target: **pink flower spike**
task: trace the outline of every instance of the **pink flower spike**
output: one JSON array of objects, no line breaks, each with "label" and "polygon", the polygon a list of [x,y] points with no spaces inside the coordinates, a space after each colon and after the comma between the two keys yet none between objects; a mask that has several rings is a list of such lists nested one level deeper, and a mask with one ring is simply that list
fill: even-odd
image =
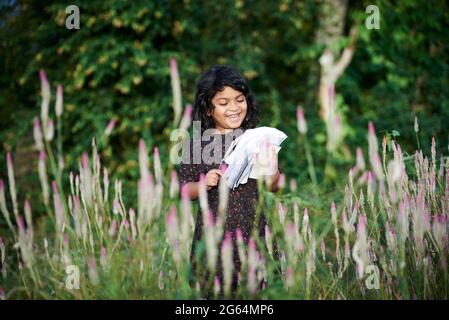
[{"label": "pink flower spike", "polygon": [[155,146],[154,149],[154,169],[156,181],[158,184],[162,184],[162,172],[160,159],[160,155],[159,150],[157,146]]},{"label": "pink flower spike", "polygon": [[232,236],[231,232],[227,231],[225,236],[224,243],[229,244],[230,244],[232,240]]},{"label": "pink flower spike", "polygon": [[365,166],[364,158],[363,156],[363,152],[361,148],[359,147],[357,147],[356,153],[357,165],[360,170],[364,170]]},{"label": "pink flower spike", "polygon": [[239,227],[236,231],[236,235],[237,239],[239,242],[243,242],[243,236],[242,231]]},{"label": "pink flower spike", "polygon": [[191,104],[187,104],[183,114],[179,128],[181,130],[187,130],[190,125],[192,116],[192,106]]},{"label": "pink flower spike", "polygon": [[25,200],[24,205],[25,211],[30,210],[31,210],[30,204],[28,200]]},{"label": "pink flower spike", "polygon": [[104,258],[105,258],[107,254],[106,249],[107,248],[103,247],[101,249],[101,257]]},{"label": "pink flower spike", "polygon": [[249,248],[254,249],[256,249],[256,245],[253,239],[254,238],[250,238],[248,242]]},{"label": "pink flower spike", "polygon": [[365,218],[362,213],[359,218],[358,230],[361,232],[363,231],[364,232],[366,228],[366,222]]},{"label": "pink flower spike", "polygon": [[296,111],[297,123],[297,127],[298,131],[302,134],[305,134],[307,131],[307,125],[304,116],[303,108],[300,106],[298,106]]},{"label": "pink flower spike", "polygon": [[292,178],[291,180],[290,178],[290,189],[292,192],[296,192],[297,190],[297,182],[296,180]]},{"label": "pink flower spike", "polygon": [[88,262],[88,266],[90,270],[95,270],[95,268],[96,266],[94,257],[89,257]]},{"label": "pink flower spike", "polygon": [[111,237],[115,235],[116,230],[117,226],[117,224],[116,220],[112,220],[110,228],[108,232]]},{"label": "pink flower spike", "polygon": [[193,109],[191,104],[188,104],[186,107],[185,111],[185,115],[190,117],[192,113]]},{"label": "pink flower spike", "polygon": [[74,199],[74,209],[75,211],[79,209],[80,205],[80,201],[78,196],[74,196],[73,201]]},{"label": "pink flower spike", "polygon": [[172,226],[176,223],[176,207],[172,205],[170,208],[169,214],[167,216],[166,221],[167,225]]},{"label": "pink flower spike", "polygon": [[337,125],[340,125],[341,123],[341,121],[340,116],[337,115],[335,120]]},{"label": "pink flower spike", "polygon": [[25,227],[23,219],[24,218],[20,215],[19,215],[17,220],[18,228],[19,228],[19,232],[23,232],[25,231]]},{"label": "pink flower spike", "polygon": [[57,194],[58,192],[58,188],[56,183],[53,179],[52,184],[52,188],[54,193]]},{"label": "pink flower spike", "polygon": [[186,184],[184,184],[181,189],[181,196],[182,200],[189,200],[189,195],[188,188]]},{"label": "pink flower spike", "polygon": [[56,102],[55,111],[56,115],[58,118],[61,117],[61,116],[63,112],[63,88],[61,84],[59,84],[57,85]]},{"label": "pink flower spike", "polygon": [[105,130],[105,135],[108,136],[111,134],[116,125],[117,121],[116,119],[111,119],[108,124]]},{"label": "pink flower spike", "polygon": [[85,151],[82,156],[82,161],[83,167],[84,169],[89,168],[89,157],[87,153]]},{"label": "pink flower spike", "polygon": [[177,176],[177,174],[175,170],[172,170],[171,175],[171,180],[172,182],[176,182],[178,181]]},{"label": "pink flower spike", "polygon": [[46,155],[45,151],[40,151],[39,156],[39,160],[44,161],[45,161],[46,157]]},{"label": "pink flower spike", "polygon": [[368,126],[368,130],[370,135],[375,135],[375,129],[373,123],[370,121],[369,120]]},{"label": "pink flower spike", "polygon": [[57,194],[58,194],[58,187],[56,181],[53,180],[52,183],[52,188],[54,193]]},{"label": "pink flower spike", "polygon": [[164,289],[163,277],[164,275],[162,269],[159,274],[159,282],[158,280],[159,289],[162,290]]},{"label": "pink flower spike", "polygon": [[303,119],[304,114],[303,116],[303,111],[302,107],[298,106],[296,112],[297,120],[301,119],[302,117]]},{"label": "pink flower spike", "polygon": [[47,141],[51,141],[53,139],[54,135],[54,133],[55,127],[53,119],[49,119],[47,124],[47,128],[45,138]]},{"label": "pink flower spike", "polygon": [[218,294],[220,290],[220,281],[218,277],[216,276],[214,279],[214,288],[215,294]]},{"label": "pink flower spike", "polygon": [[209,211],[207,218],[208,218],[208,222],[207,220],[209,226],[214,226],[214,216],[212,212],[213,211]]},{"label": "pink flower spike", "polygon": [[40,69],[39,74],[41,83],[46,83],[48,82],[44,69]]},{"label": "pink flower spike", "polygon": [[39,119],[36,115],[36,117],[34,117],[34,127],[35,129],[39,129],[40,131],[40,124]]},{"label": "pink flower spike", "polygon": [[286,224],[286,233],[287,237],[292,237],[294,234],[295,227],[294,224],[289,221]]},{"label": "pink flower spike", "polygon": [[335,95],[335,86],[333,85],[329,85],[328,87],[328,91],[329,97],[330,99],[334,99]]},{"label": "pink flower spike", "polygon": [[171,58],[170,61],[170,66],[171,70],[177,70],[177,62],[175,58]]},{"label": "pink flower spike", "polygon": [[108,172],[106,168],[104,168],[103,173],[104,184],[107,185],[109,185],[109,177]]},{"label": "pink flower spike", "polygon": [[69,238],[67,234],[64,234],[63,241],[64,245],[67,246],[69,245]]},{"label": "pink flower spike", "polygon": [[222,175],[226,172],[227,168],[228,167],[226,163],[224,163],[220,165],[220,168],[219,168]]},{"label": "pink flower spike", "polygon": [[278,184],[277,185],[279,189],[283,189],[285,187],[286,177],[285,179],[285,174],[283,173],[282,172],[279,176]]},{"label": "pink flower spike", "polygon": [[144,141],[145,140],[141,138],[139,141],[139,151],[143,153],[146,153],[146,146]]},{"label": "pink flower spike", "polygon": [[12,166],[13,165],[12,158],[10,152],[7,152],[6,159],[7,157],[7,162],[8,166]]}]

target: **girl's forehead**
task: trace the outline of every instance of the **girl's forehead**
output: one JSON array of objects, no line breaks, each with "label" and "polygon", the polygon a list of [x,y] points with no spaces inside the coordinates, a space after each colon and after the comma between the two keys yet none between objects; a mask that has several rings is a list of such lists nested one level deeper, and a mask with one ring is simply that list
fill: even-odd
[{"label": "girl's forehead", "polygon": [[229,86],[225,86],[223,90],[216,93],[214,97],[215,99],[224,98],[233,98],[237,97],[243,93]]}]

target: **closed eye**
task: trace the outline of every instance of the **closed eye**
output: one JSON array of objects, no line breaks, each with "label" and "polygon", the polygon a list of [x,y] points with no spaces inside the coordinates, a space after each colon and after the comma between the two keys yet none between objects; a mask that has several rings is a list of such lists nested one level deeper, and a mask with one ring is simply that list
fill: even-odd
[{"label": "closed eye", "polygon": [[[236,99],[237,103],[243,103],[245,100],[244,96],[243,98],[238,97],[240,98],[237,100]],[[225,106],[229,103],[227,102],[223,103],[219,103],[220,106]]]}]

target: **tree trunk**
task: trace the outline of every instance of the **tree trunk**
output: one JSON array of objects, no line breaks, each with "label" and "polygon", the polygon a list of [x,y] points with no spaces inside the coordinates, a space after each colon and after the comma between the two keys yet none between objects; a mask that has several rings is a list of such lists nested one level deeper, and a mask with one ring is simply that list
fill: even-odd
[{"label": "tree trunk", "polygon": [[319,95],[320,109],[320,117],[328,124],[330,109],[329,89],[334,87],[335,83],[342,74],[350,62],[354,52],[357,29],[354,26],[351,30],[351,36],[352,40],[348,47],[345,48],[338,60],[336,58],[341,54],[332,50],[332,46],[343,37],[344,28],[348,4],[348,0],[323,0],[321,9],[320,26],[316,35],[316,42],[325,46],[325,48],[319,60],[321,68]]}]

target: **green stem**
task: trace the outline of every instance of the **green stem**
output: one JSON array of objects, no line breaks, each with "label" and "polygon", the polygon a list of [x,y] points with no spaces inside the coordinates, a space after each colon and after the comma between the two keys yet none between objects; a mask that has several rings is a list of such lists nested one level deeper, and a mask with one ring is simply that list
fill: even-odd
[{"label": "green stem", "polygon": [[418,150],[420,149],[420,145],[418,133],[416,131],[415,134],[417,140]]},{"label": "green stem", "polygon": [[306,157],[308,164],[308,168],[309,174],[313,184],[316,186],[317,186],[317,180],[314,166],[313,159],[308,141],[307,136],[304,136],[304,145],[306,156]]},{"label": "green stem", "polygon": [[57,142],[58,160],[58,177],[61,177],[62,175],[62,170],[63,172],[62,165],[60,168],[59,163],[59,162],[62,158],[62,122],[60,117],[57,117]]}]

